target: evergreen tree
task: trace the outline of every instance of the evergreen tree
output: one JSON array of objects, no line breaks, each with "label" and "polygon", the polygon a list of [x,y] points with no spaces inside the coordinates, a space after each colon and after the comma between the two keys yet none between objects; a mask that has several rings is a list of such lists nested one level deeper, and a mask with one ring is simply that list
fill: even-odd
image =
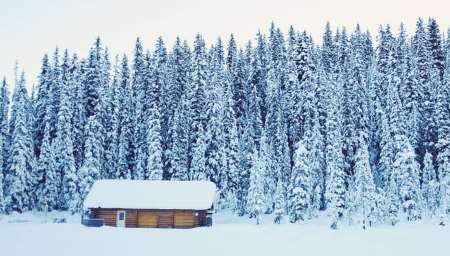
[{"label": "evergreen tree", "polygon": [[[3,166],[2,169],[0,172],[0,213],[4,213],[5,209],[5,197],[3,187],[3,183],[4,177],[3,172]],[[0,142],[3,143],[2,138],[0,138]],[[2,158],[4,157],[0,156],[0,160],[4,160]]]},{"label": "evergreen tree", "polygon": [[418,141],[419,147],[417,150],[419,162],[422,160],[426,151],[430,152],[433,155],[435,155],[433,140],[431,132],[432,132],[433,122],[433,107],[432,96],[434,96],[431,89],[430,81],[431,73],[433,70],[430,58],[430,49],[428,46],[428,37],[423,20],[420,17],[416,24],[416,29],[415,34],[412,40],[412,49],[416,58],[417,70],[417,83],[421,86],[418,86],[419,102],[419,110],[420,118],[419,122]]},{"label": "evergreen tree", "polygon": [[146,59],[143,47],[139,38],[137,38],[134,51],[134,58],[132,68],[132,79],[131,84],[132,92],[130,100],[133,104],[134,108],[130,108],[134,124],[134,131],[131,131],[135,137],[133,141],[136,141],[136,158],[134,178],[139,179],[145,179],[147,166],[149,145],[147,143],[147,138],[149,118],[147,109],[151,106],[148,105],[155,99],[150,99],[146,93],[150,90],[145,87],[150,87],[153,81],[149,79],[147,81],[148,74],[145,73],[150,71],[147,67],[148,63],[145,63]]},{"label": "evergreen tree", "polygon": [[195,40],[192,61],[192,77],[190,89],[188,93],[189,101],[190,115],[189,119],[190,125],[190,129],[189,147],[188,168],[191,174],[192,179],[206,179],[205,166],[206,140],[204,131],[206,126],[205,119],[205,89],[208,77],[207,76],[207,58],[204,40],[200,34],[198,34]]},{"label": "evergreen tree", "polygon": [[84,84],[85,88],[85,110],[87,119],[95,114],[95,111],[98,110],[98,104],[100,104],[100,98],[102,83],[102,55],[103,47],[100,38],[97,38],[94,44],[90,49],[88,58],[86,63]]},{"label": "evergreen tree", "polygon": [[426,153],[424,159],[424,164],[422,172],[423,173],[422,180],[422,189],[423,207],[426,212],[431,216],[435,216],[436,214],[437,207],[439,203],[436,196],[439,194],[438,185],[434,168],[433,169],[432,157],[430,153]]},{"label": "evergreen tree", "polygon": [[329,73],[333,71],[334,69],[333,67],[335,63],[336,57],[335,44],[333,41],[333,37],[329,22],[327,22],[325,29],[324,36],[323,34],[322,48],[322,52],[321,50],[322,56],[322,64],[324,67],[325,72]]},{"label": "evergreen tree", "polygon": [[[437,130],[438,136],[437,150],[438,152],[436,160],[438,166],[437,171],[437,175],[439,182],[439,209],[441,221],[441,224],[444,225],[444,218],[447,214],[450,201],[450,189],[448,188],[450,184],[450,135],[450,104],[448,100],[450,93],[450,41],[447,37],[446,48],[445,73],[443,81],[437,92],[437,104],[436,109],[438,128]],[[448,37],[450,37],[450,33],[448,33]]]},{"label": "evergreen tree", "polygon": [[369,159],[368,147],[367,143],[364,138],[360,138],[357,152],[355,158],[355,172],[356,194],[355,203],[359,212],[362,221],[363,229],[365,229],[367,223],[370,227],[375,220],[375,216],[374,212],[376,207],[375,203],[376,199],[374,179],[370,168]]},{"label": "evergreen tree", "polygon": [[206,152],[206,138],[205,133],[202,126],[200,125],[198,130],[198,135],[197,139],[195,143],[192,147],[192,158],[190,170],[190,180],[205,180],[208,178],[207,176],[205,156]]},{"label": "evergreen tree", "polygon": [[210,65],[210,75],[205,92],[206,101],[205,104],[206,131],[205,132],[206,138],[205,165],[208,179],[216,183],[218,187],[219,191],[223,191],[226,185],[225,174],[222,166],[223,152],[221,149],[224,147],[223,140],[223,133],[222,120],[224,104],[223,96],[224,92],[224,87],[227,86],[223,69],[223,52],[222,45],[220,39],[212,49]]},{"label": "evergreen tree", "polygon": [[9,133],[10,139],[9,145],[7,169],[4,181],[7,208],[7,212],[17,211],[22,212],[31,209],[33,206],[35,198],[31,190],[35,183],[33,175],[34,161],[31,127],[29,123],[29,110],[30,110],[28,94],[26,88],[24,72],[16,83],[12,99],[12,105],[10,123],[9,125],[10,129]]},{"label": "evergreen tree", "polygon": [[148,161],[146,165],[148,169],[147,169],[145,178],[153,180],[162,180],[163,174],[162,156],[161,135],[160,119],[159,110],[158,106],[154,102],[151,107],[150,114],[148,118],[148,129],[147,134],[148,156]]},{"label": "evergreen tree", "polygon": [[443,48],[441,42],[441,38],[442,36],[439,30],[439,27],[436,20],[433,18],[429,18],[427,28],[428,35],[427,38],[427,43],[430,54],[431,59],[430,59],[432,67],[437,68],[440,78],[442,78],[444,73],[444,69],[445,53],[443,52]]},{"label": "evergreen tree", "polygon": [[49,120],[46,117],[48,105],[52,103],[50,101],[51,75],[52,73],[47,53],[45,54],[42,60],[42,64],[41,71],[39,75],[37,89],[37,96],[35,104],[35,123],[33,127],[33,131],[34,149],[35,154],[38,158],[40,152],[40,148],[43,139],[45,126],[45,120]]},{"label": "evergreen tree", "polygon": [[[47,107],[48,108],[47,113],[48,116],[46,121],[50,122],[49,126],[50,130],[50,142],[52,142],[56,136],[56,129],[58,118],[57,116],[59,111],[60,106],[60,102],[62,83],[62,66],[60,62],[59,48],[57,46],[53,55],[53,60],[51,64],[51,72],[49,94],[49,101]],[[66,66],[68,61],[66,54]]]},{"label": "evergreen tree", "polygon": [[[163,143],[163,149],[164,153],[163,157],[164,167],[164,179],[171,179],[175,172],[176,165],[175,161],[177,153],[173,152],[174,148],[180,146],[176,144],[175,131],[174,127],[176,122],[175,118],[177,108],[180,104],[181,98],[185,93],[186,88],[189,83],[190,71],[190,50],[185,41],[184,44],[179,37],[177,37],[176,41],[171,54],[168,54],[167,61],[167,80],[165,83],[166,87],[162,90],[167,92],[162,95],[167,103],[164,111],[164,115],[163,119],[165,132],[161,135],[166,138]],[[165,51],[157,51],[161,53]]]},{"label": "evergreen tree", "polygon": [[81,201],[84,201],[92,185],[100,176],[100,171],[101,167],[100,162],[101,151],[100,150],[99,135],[99,131],[98,127],[100,126],[94,114],[94,116],[89,117],[86,128],[87,136],[85,149],[84,156],[84,162],[82,166],[79,171],[79,188]]},{"label": "evergreen tree", "polygon": [[285,215],[285,205],[284,186],[281,178],[278,178],[277,187],[276,185],[275,202],[275,208],[274,213],[275,217],[274,219],[274,223],[279,224],[282,222],[283,218]]},{"label": "evergreen tree", "polygon": [[398,175],[398,191],[400,198],[401,205],[403,210],[406,214],[408,220],[415,220],[419,219],[421,215],[419,207],[421,202],[421,198],[419,188],[419,180],[418,165],[414,157],[416,157],[411,145],[406,141],[402,146],[400,151],[396,154],[395,160],[393,164],[393,173]]},{"label": "evergreen tree", "polygon": [[75,161],[75,165],[77,170],[81,167],[83,161],[84,143],[84,129],[86,121],[86,115],[84,106],[85,94],[84,87],[82,81],[82,77],[84,77],[84,67],[85,65],[83,61],[78,61],[77,55],[73,55],[70,70],[73,78],[72,83],[73,83],[72,88],[73,92],[72,92],[70,100],[72,104],[73,113],[71,122],[73,131],[72,130],[73,152]]},{"label": "evergreen tree", "polygon": [[232,209],[236,209],[237,191],[240,179],[239,152],[238,126],[233,107],[233,101],[230,83],[227,82],[225,87],[223,99],[223,111],[221,123],[223,134],[222,158],[221,162],[222,168],[222,180],[224,180],[222,184],[223,192],[224,196],[230,205],[229,205]]},{"label": "evergreen tree", "polygon": [[386,204],[385,202],[386,210],[386,214],[389,221],[392,226],[397,225],[395,224],[399,222],[400,204],[401,204],[400,199],[398,186],[399,182],[399,174],[397,171],[397,169],[393,169],[393,171],[389,177],[389,180],[387,185],[385,189],[386,189]]},{"label": "evergreen tree", "polygon": [[174,117],[174,121],[172,126],[173,132],[172,131],[173,136],[172,159],[173,167],[172,175],[171,179],[176,180],[189,180],[188,159],[188,134],[189,130],[188,123],[188,103],[184,94],[180,100],[179,105],[175,112]]},{"label": "evergreen tree", "polygon": [[58,176],[56,164],[55,150],[53,145],[50,141],[50,124],[48,123],[45,129],[43,142],[41,147],[41,151],[37,165],[36,170],[36,188],[37,204],[36,206],[38,210],[45,211],[49,210],[50,211],[58,208]]},{"label": "evergreen tree", "polygon": [[118,56],[116,56],[113,71],[113,75],[112,79],[111,84],[104,94],[104,111],[107,118],[104,119],[104,126],[106,129],[104,148],[104,171],[102,174],[102,178],[111,179],[116,177],[116,173],[118,161],[118,135],[119,121],[118,117],[119,111],[119,89],[120,91],[119,83],[120,77],[119,68],[120,62]]},{"label": "evergreen tree", "polygon": [[118,113],[118,121],[119,125],[118,130],[118,149],[116,178],[123,179],[131,176],[132,168],[134,161],[133,129],[131,93],[130,92],[130,81],[128,63],[126,56],[124,56],[121,63],[120,78],[118,92],[116,96],[117,98],[119,108]]},{"label": "evergreen tree", "polygon": [[330,90],[328,94],[329,101],[328,106],[328,115],[329,117],[326,124],[327,128],[327,139],[326,158],[327,164],[326,175],[327,173],[326,182],[326,191],[327,205],[331,212],[332,221],[331,228],[336,229],[338,228],[338,222],[342,219],[344,212],[346,199],[345,198],[345,192],[346,188],[345,185],[346,179],[343,167],[342,140],[340,130],[340,111],[338,105],[338,100],[340,88],[338,82],[334,92]]},{"label": "evergreen tree", "polygon": [[73,96],[71,95],[76,78],[70,69],[67,50],[66,52],[65,50],[62,68],[62,85],[60,97],[60,106],[58,115],[58,119],[56,131],[56,136],[53,147],[56,160],[55,166],[56,170],[58,189],[59,206],[64,209],[69,209],[73,214],[77,209],[78,205],[80,204],[78,196],[78,179],[76,169],[74,154],[72,121],[73,115],[72,103],[70,101]]},{"label": "evergreen tree", "polygon": [[290,183],[291,183],[291,188],[289,194],[289,200],[290,204],[289,209],[290,221],[294,223],[299,220],[304,221],[310,216],[311,207],[312,181],[312,177],[310,166],[309,157],[309,153],[305,145],[300,141],[297,145],[294,157],[294,165],[292,171]]},{"label": "evergreen tree", "polygon": [[0,213],[4,213],[6,206],[5,196],[3,187],[4,183],[4,174],[6,174],[6,165],[7,161],[6,148],[8,137],[8,132],[7,127],[9,107],[9,99],[8,86],[5,78],[4,78],[1,85],[0,90]]},{"label": "evergreen tree", "polygon": [[256,149],[252,155],[252,166],[250,172],[250,182],[248,194],[248,211],[251,218],[256,218],[256,223],[258,226],[261,222],[261,214],[263,214],[264,208],[264,202],[263,179],[263,174],[266,170],[265,169],[266,162],[265,164],[259,157],[259,154]]}]

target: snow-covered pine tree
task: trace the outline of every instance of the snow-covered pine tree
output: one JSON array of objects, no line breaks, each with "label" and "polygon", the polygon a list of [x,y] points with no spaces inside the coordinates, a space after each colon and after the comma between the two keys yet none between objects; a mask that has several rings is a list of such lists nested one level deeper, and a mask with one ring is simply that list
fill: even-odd
[{"label": "snow-covered pine tree", "polygon": [[259,159],[263,165],[265,163],[264,171],[266,172],[262,173],[263,185],[264,201],[265,205],[264,209],[264,213],[272,213],[274,205],[274,199],[276,188],[276,180],[277,176],[280,176],[281,170],[280,166],[275,166],[275,162],[273,158],[273,149],[269,143],[266,133],[264,131],[260,139]]},{"label": "snow-covered pine tree", "polygon": [[387,101],[388,88],[392,85],[392,79],[394,78],[395,70],[394,62],[395,52],[395,39],[392,33],[389,25],[387,25],[386,28],[380,27],[378,39],[379,43],[376,59],[377,73],[375,78],[376,92],[377,97],[380,99],[381,107],[386,109]]},{"label": "snow-covered pine tree", "polygon": [[[163,129],[167,129],[163,135],[166,136],[163,149],[164,153],[163,158],[164,179],[171,179],[175,172],[175,165],[179,163],[174,162],[177,157],[173,149],[181,145],[176,145],[175,130],[176,123],[175,116],[179,106],[180,106],[181,97],[184,96],[186,88],[189,83],[190,71],[189,73],[190,57],[190,50],[186,43],[183,43],[178,36],[173,47],[172,53],[168,54],[167,67],[167,77],[166,88],[163,88],[163,93],[162,97],[166,98],[167,102],[164,113],[165,116],[163,117],[165,124]],[[187,154],[186,150],[183,154]]]},{"label": "snow-covered pine tree", "polygon": [[8,129],[7,131],[8,124],[9,102],[9,98],[8,85],[5,78],[3,78],[0,89],[0,213],[3,213],[5,211],[6,205],[4,190],[4,176],[6,173],[6,165],[7,161],[6,149],[6,145],[8,138]]},{"label": "snow-covered pine tree", "polygon": [[412,43],[411,45],[417,68],[416,80],[419,85],[417,88],[419,99],[419,104],[418,109],[420,115],[418,137],[418,144],[419,146],[416,150],[418,155],[418,159],[421,163],[426,151],[430,152],[433,156],[434,152],[431,131],[430,129],[433,125],[433,108],[434,104],[431,100],[431,96],[434,96],[430,87],[430,76],[433,69],[431,64],[430,50],[427,43],[428,37],[423,19],[419,18],[416,24],[416,30],[412,39]]},{"label": "snow-covered pine tree", "polygon": [[407,136],[410,142],[417,152],[419,147],[418,143],[420,138],[419,137],[420,121],[419,106],[421,98],[421,93],[422,89],[419,83],[418,63],[417,65],[418,58],[410,44],[406,45],[407,36],[402,25],[398,41],[398,50],[403,49],[406,61],[406,71],[401,71],[405,73],[406,79],[401,85],[404,88],[400,88],[400,94],[404,108],[406,119],[406,130]]},{"label": "snow-covered pine tree", "polygon": [[244,114],[245,108],[244,104],[247,97],[249,96],[245,94],[246,81],[247,77],[245,77],[246,70],[244,59],[243,52],[238,50],[238,47],[235,38],[232,33],[228,42],[227,54],[226,59],[226,69],[230,84],[231,88],[231,92],[233,101],[233,110],[238,121],[238,129],[242,128],[242,119]]},{"label": "snow-covered pine tree", "polygon": [[319,210],[323,207],[323,203],[325,186],[325,168],[324,139],[320,130],[319,120],[316,119],[312,128],[311,136],[309,146],[310,144],[309,156],[311,173],[312,175],[312,183],[311,206],[311,212],[312,216],[317,216]]},{"label": "snow-covered pine tree", "polygon": [[205,126],[206,128],[205,109],[205,89],[208,78],[207,57],[204,39],[199,33],[194,42],[194,47],[192,59],[192,78],[188,93],[190,113],[190,127],[188,168],[190,173],[191,179],[200,180],[206,179],[205,167],[206,139]]},{"label": "snow-covered pine tree", "polygon": [[326,197],[327,207],[330,211],[332,220],[331,227],[333,229],[338,229],[338,222],[342,219],[346,205],[345,191],[346,191],[345,182],[346,184],[346,178],[343,165],[342,140],[341,129],[341,114],[338,100],[341,94],[341,86],[339,80],[338,82],[330,85],[335,85],[331,87],[327,93],[328,103],[328,115],[329,117],[326,122],[327,135],[326,158],[327,165],[326,174]]},{"label": "snow-covered pine tree", "polygon": [[427,152],[424,157],[424,163],[422,173],[422,186],[423,210],[431,216],[435,216],[437,212],[437,208],[439,203],[437,199],[437,195],[439,195],[438,184],[435,171],[433,166],[432,155]]},{"label": "snow-covered pine tree", "polygon": [[78,178],[76,170],[74,154],[72,121],[73,115],[73,111],[71,99],[73,98],[73,88],[76,82],[75,81],[76,77],[69,62],[67,49],[64,54],[62,68],[61,67],[62,76],[61,74],[62,80],[60,105],[56,130],[56,137],[53,144],[53,148],[56,161],[55,162],[56,175],[58,187],[58,203],[60,208],[70,210],[73,214],[77,211],[80,204],[78,188]]},{"label": "snow-covered pine tree", "polygon": [[[265,193],[267,196],[267,213],[273,212],[274,197],[276,188],[276,177],[279,172],[281,179],[287,179],[290,167],[290,161],[288,143],[288,135],[284,112],[284,108],[286,103],[286,99],[283,88],[283,79],[286,72],[284,68],[284,49],[282,35],[278,35],[278,32],[271,31],[276,34],[270,36],[272,58],[269,63],[270,66],[267,77],[267,86],[266,105],[267,111],[265,123],[265,131],[270,147],[269,159],[267,173],[265,176]],[[277,52],[274,55],[273,51]],[[283,56],[277,56],[280,54]]]},{"label": "snow-covered pine tree", "polygon": [[274,216],[274,223],[279,224],[282,222],[285,215],[285,207],[286,209],[285,203],[285,195],[284,186],[281,178],[279,176],[276,188],[275,197]]},{"label": "snow-covered pine tree", "polygon": [[92,185],[100,176],[101,165],[100,162],[101,153],[99,139],[99,127],[100,125],[97,120],[98,120],[95,115],[88,118],[86,130],[87,136],[85,146],[84,158],[84,162],[82,166],[79,171],[79,189],[81,201],[84,201]]},{"label": "snow-covered pine tree", "polygon": [[415,159],[416,156],[412,147],[407,141],[402,146],[400,151],[396,155],[396,159],[393,164],[393,169],[398,169],[392,172],[399,174],[398,181],[399,193],[402,205],[403,210],[406,214],[408,220],[416,220],[420,218],[421,214],[419,207],[420,207],[420,200],[421,198],[419,188],[419,184],[418,165]]},{"label": "snow-covered pine tree", "polygon": [[177,37],[174,47],[170,56],[170,62],[169,69],[171,81],[170,81],[172,93],[174,98],[174,104],[173,115],[170,127],[171,131],[169,132],[171,136],[170,158],[171,164],[170,168],[167,170],[169,178],[177,180],[188,180],[188,147],[189,137],[188,139],[189,127],[189,99],[187,93],[187,88],[190,82],[190,61],[190,50],[186,43],[181,41],[181,39]]},{"label": "snow-covered pine tree", "polygon": [[111,103],[111,64],[108,47],[105,47],[101,53],[101,75],[100,77],[101,85],[99,89],[100,101],[100,117],[99,117],[101,140],[102,145],[101,146],[102,149],[101,154],[101,169],[100,178],[106,178],[110,176],[112,169],[111,170],[108,148],[110,147],[112,139],[111,134],[111,128],[113,127],[111,121],[113,120],[112,116],[114,113],[110,111]]},{"label": "snow-covered pine tree", "polygon": [[306,145],[304,145],[303,141],[299,141],[296,146],[294,157],[294,163],[290,179],[290,191],[288,191],[289,209],[289,216],[292,223],[299,221],[299,220],[304,221],[310,217],[311,205],[312,183],[312,176],[310,166],[310,162],[309,153]]},{"label": "snow-covered pine tree", "polygon": [[336,57],[335,44],[333,40],[332,30],[331,30],[329,21],[327,22],[325,27],[325,31],[323,36],[321,54],[321,61],[324,69],[326,73],[331,73],[336,68],[334,68],[336,60]]},{"label": "snow-covered pine tree", "polygon": [[226,203],[229,208],[235,209],[236,207],[237,194],[236,194],[239,183],[240,176],[239,155],[238,125],[234,111],[233,106],[234,105],[230,82],[226,80],[223,98],[222,96],[223,104],[223,110],[221,123],[223,135],[223,143],[221,156],[222,156],[221,162],[222,168],[222,174],[224,182],[222,183],[223,193]]},{"label": "snow-covered pine tree", "polygon": [[[133,132],[134,136],[134,140],[136,143],[136,160],[135,167],[136,165],[135,173],[133,173],[133,178],[138,179],[145,179],[146,177],[148,159],[149,155],[148,153],[149,145],[147,144],[148,134],[149,117],[148,114],[149,104],[153,99],[149,100],[150,96],[145,94],[150,90],[146,87],[151,87],[152,80],[146,80],[149,75],[145,73],[151,71],[147,69],[147,65],[150,65],[154,63],[146,63],[146,58],[142,44],[138,37],[135,44],[133,64],[132,67],[132,76],[131,87],[133,92],[132,95],[133,108],[130,108],[133,112],[132,116],[134,124],[134,128]],[[158,102],[153,103],[158,105]]]},{"label": "snow-covered pine tree", "polygon": [[266,164],[260,158],[258,152],[255,147],[252,157],[252,165],[250,171],[250,182],[248,194],[248,200],[247,205],[250,218],[255,218],[257,225],[261,224],[261,216],[264,211],[264,193],[263,174],[266,170],[265,169]]},{"label": "snow-covered pine tree", "polygon": [[205,155],[206,153],[206,136],[202,125],[201,125],[197,128],[200,128],[196,131],[198,132],[197,139],[193,145],[192,146],[192,158],[190,170],[190,180],[207,180],[206,161]]},{"label": "snow-covered pine tree", "polygon": [[161,154],[163,169],[163,177],[167,179],[170,176],[172,163],[171,158],[171,153],[172,135],[170,132],[171,123],[176,105],[176,101],[177,90],[173,88],[174,84],[171,82],[169,64],[169,58],[165,44],[162,37],[158,37],[153,55],[154,65],[152,76],[153,76],[153,84],[154,96],[152,101],[157,103],[157,107],[159,107],[160,117],[160,122],[161,130],[160,128],[161,138],[160,136],[162,150]]},{"label": "snow-covered pine tree", "polygon": [[189,129],[188,122],[188,103],[185,95],[183,94],[175,111],[174,118],[172,126],[173,142],[173,146],[171,150],[172,156],[172,175],[171,179],[176,180],[189,180],[188,157],[188,133]]},{"label": "snow-covered pine tree", "polygon": [[88,118],[94,115],[97,108],[100,103],[100,88],[102,85],[102,55],[103,47],[99,36],[95,41],[89,52],[89,55],[86,63],[85,72],[85,78],[84,82],[85,90],[85,101],[86,117]]},{"label": "snow-covered pine tree", "polygon": [[375,203],[376,199],[374,179],[370,168],[368,147],[366,139],[361,134],[355,158],[355,176],[356,194],[355,203],[357,210],[358,214],[361,219],[363,229],[365,229],[366,225],[371,226],[376,221],[374,212],[376,207]]},{"label": "snow-covered pine tree", "polygon": [[216,44],[211,48],[209,70],[209,78],[205,88],[205,94],[206,100],[205,104],[206,136],[205,166],[208,179],[214,182],[218,187],[220,197],[223,197],[222,193],[226,188],[226,178],[225,171],[222,166],[223,152],[222,148],[224,147],[222,121],[224,102],[223,103],[224,89],[226,85],[226,78],[223,69],[223,49],[220,37]]},{"label": "snow-covered pine tree", "polygon": [[430,63],[433,68],[437,69],[440,79],[442,79],[444,73],[445,65],[445,53],[442,46],[441,41],[442,35],[440,32],[436,19],[432,18],[429,18],[427,26],[427,43],[430,55]]},{"label": "snow-covered pine tree", "polygon": [[449,30],[445,50],[446,48],[445,73],[444,78],[442,83],[438,90],[436,111],[437,113],[438,130],[437,128],[438,137],[437,150],[438,152],[436,161],[438,166],[437,171],[439,183],[439,215],[441,219],[441,225],[445,225],[445,218],[448,212],[448,208],[450,204],[450,150],[450,104],[448,100],[450,96],[450,32]]},{"label": "snow-covered pine tree", "polygon": [[8,156],[7,169],[4,181],[7,208],[7,212],[17,211],[22,212],[32,208],[35,199],[32,191],[32,187],[35,183],[33,175],[33,169],[35,165],[35,161],[33,153],[33,146],[31,126],[28,122],[29,118],[30,103],[26,87],[25,76],[23,72],[21,76],[16,82],[12,99],[11,116],[9,125],[10,129],[9,133],[10,139],[8,146]]},{"label": "snow-covered pine tree", "polygon": [[189,83],[190,75],[190,71],[191,59],[189,46],[178,37],[177,37],[171,53],[169,56],[169,60],[170,64],[168,68],[171,79],[171,93],[173,96],[173,104],[175,104],[173,111],[175,111],[179,101],[182,95],[184,94]]},{"label": "snow-covered pine tree", "polygon": [[71,98],[70,100],[72,104],[73,113],[72,120],[72,138],[74,150],[73,151],[75,161],[75,165],[77,170],[81,167],[83,161],[84,137],[84,129],[86,121],[85,108],[84,109],[85,92],[84,87],[82,82],[84,78],[84,61],[78,61],[78,57],[75,53],[72,58],[71,67],[70,69],[73,77],[73,81]]},{"label": "snow-covered pine tree", "polygon": [[116,177],[117,164],[118,160],[118,132],[119,122],[118,118],[119,108],[119,81],[120,77],[119,68],[120,63],[119,58],[116,54],[113,69],[113,74],[111,83],[105,91],[103,98],[103,103],[104,115],[107,117],[103,119],[105,129],[104,154],[104,164],[102,176],[103,179],[112,179]]},{"label": "snow-covered pine tree", "polygon": [[237,190],[237,213],[241,216],[247,213],[247,195],[249,184],[252,151],[254,147],[259,146],[259,142],[262,131],[262,121],[260,103],[262,99],[258,96],[258,92],[256,84],[259,79],[257,73],[258,71],[254,69],[254,50],[250,42],[248,42],[245,48],[245,52],[241,55],[239,67],[243,69],[240,78],[248,85],[244,87],[246,97],[243,103],[245,107],[241,120],[238,120],[240,124],[238,127],[239,139],[239,158],[240,178]]},{"label": "snow-covered pine tree", "polygon": [[381,127],[380,141],[379,143],[381,148],[380,153],[378,164],[378,178],[382,187],[387,188],[392,170],[392,162],[394,158],[394,154],[395,154],[393,142],[393,137],[391,133],[387,115],[385,113],[383,110],[380,110],[380,129]]},{"label": "snow-covered pine tree", "polygon": [[57,172],[57,163],[55,155],[55,149],[53,145],[50,141],[50,124],[48,121],[44,130],[44,137],[42,142],[40,155],[37,163],[36,170],[36,187],[34,188],[36,192],[37,200],[36,208],[41,211],[51,211],[58,208],[58,203],[59,199],[58,196],[59,176]]},{"label": "snow-covered pine tree", "polygon": [[38,79],[36,100],[35,101],[35,122],[33,126],[34,155],[39,158],[40,148],[44,135],[45,123],[48,105],[50,104],[51,73],[52,73],[47,53],[42,59],[41,70]]},{"label": "snow-covered pine tree", "polygon": [[[48,97],[49,102],[47,106],[47,114],[50,117],[46,120],[50,123],[49,127],[50,131],[50,142],[52,143],[56,136],[57,116],[59,111],[60,105],[60,97],[62,85],[61,86],[62,80],[61,81],[62,68],[60,62],[59,48],[56,47],[53,55],[53,59],[51,65],[51,73],[49,93],[49,99]],[[45,125],[44,128],[45,130]]]},{"label": "snow-covered pine tree", "polygon": [[159,106],[154,101],[150,107],[149,111],[148,122],[148,128],[147,133],[146,144],[148,148],[145,152],[148,152],[147,165],[146,163],[147,169],[145,173],[145,178],[152,180],[162,180],[163,176],[162,148],[160,119]]},{"label": "snow-covered pine tree", "polygon": [[119,86],[117,95],[119,108],[118,113],[118,121],[119,125],[118,130],[118,149],[116,178],[125,179],[131,176],[132,167],[134,160],[133,129],[134,129],[132,117],[132,95],[130,91],[130,79],[128,63],[126,56],[124,56],[121,61],[120,76]]},{"label": "snow-covered pine tree", "polygon": [[398,191],[403,210],[407,215],[407,220],[417,220],[421,216],[420,210],[421,200],[419,180],[419,167],[416,158],[415,152],[405,134],[405,118],[404,114],[398,93],[398,87],[390,86],[388,89],[388,96],[387,107],[389,110],[389,126],[392,137],[391,141],[392,145],[391,149],[393,153],[391,173],[397,180]]},{"label": "snow-covered pine tree", "polygon": [[389,177],[389,179],[386,185],[385,184],[386,196],[386,200],[385,204],[384,204],[386,208],[385,213],[387,218],[392,226],[396,225],[399,221],[400,205],[401,204],[400,199],[398,186],[399,182],[399,174],[395,168]]},{"label": "snow-covered pine tree", "polygon": [[[104,114],[106,105],[104,101],[105,90],[108,88],[109,76],[109,65],[110,67],[109,58],[106,54],[102,42],[98,36],[89,52],[84,69],[85,71],[83,83],[84,87],[84,110],[86,123],[84,128],[84,138],[85,140],[84,151],[87,146],[86,143],[88,131],[85,129],[88,126],[87,121],[91,116],[95,116],[98,132],[98,136],[100,155],[99,164],[100,162],[100,176],[107,172],[103,168],[105,165],[104,160],[105,154],[104,150],[106,131],[104,125],[106,123]],[[83,165],[85,161],[83,158]]]},{"label": "snow-covered pine tree", "polygon": [[[0,214],[3,214],[5,211],[5,204],[6,204],[5,200],[5,196],[3,188],[4,181],[3,183],[4,177],[4,170],[3,166],[2,166],[0,172]],[[1,154],[0,158],[1,164],[3,164],[3,157]],[[0,137],[0,143],[3,143],[3,139],[4,138]]]},{"label": "snow-covered pine tree", "polygon": [[260,32],[258,32],[256,42],[256,47],[252,50],[251,65],[250,81],[251,87],[256,90],[256,95],[255,93],[256,100],[254,100],[255,107],[259,108],[257,113],[260,114],[260,120],[262,124],[265,124],[266,117],[267,111],[266,105],[267,85],[267,79],[269,67],[270,56],[268,52],[267,40],[264,35]]}]

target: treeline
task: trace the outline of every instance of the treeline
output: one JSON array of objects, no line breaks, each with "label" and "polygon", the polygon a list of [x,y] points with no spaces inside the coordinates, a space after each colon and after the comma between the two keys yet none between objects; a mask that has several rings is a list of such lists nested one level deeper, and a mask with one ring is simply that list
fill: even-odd
[{"label": "treeline", "polygon": [[414,35],[408,36],[402,24],[397,34],[389,25],[380,27],[375,44],[369,32],[361,31],[359,26],[350,34],[344,27],[333,31],[327,23],[321,45],[315,44],[309,34],[291,27],[286,35],[272,23],[267,34],[257,33],[256,38],[240,48],[231,34],[226,47],[220,38],[208,48],[201,34],[196,35],[192,48],[178,37],[169,51],[162,38],[158,39],[152,52],[144,50],[141,40],[137,39],[132,57],[120,56],[111,61],[107,48],[97,38],[86,58],[56,49],[52,57],[44,55],[37,85],[28,93],[24,74],[17,77],[10,104],[7,81],[3,80],[0,95],[0,168],[0,211],[8,213],[35,210],[68,210],[74,213],[82,210],[82,203],[93,182],[99,179],[211,180],[218,185],[218,209],[230,208],[238,214],[257,218],[258,223],[262,214],[272,213],[277,223],[284,218],[292,222],[303,221],[317,216],[319,211],[327,209],[334,229],[340,222],[385,223],[396,224],[402,217],[410,221],[430,216],[440,217],[443,223],[449,208],[450,140],[450,32],[444,38],[434,18],[425,22],[419,18]]}]

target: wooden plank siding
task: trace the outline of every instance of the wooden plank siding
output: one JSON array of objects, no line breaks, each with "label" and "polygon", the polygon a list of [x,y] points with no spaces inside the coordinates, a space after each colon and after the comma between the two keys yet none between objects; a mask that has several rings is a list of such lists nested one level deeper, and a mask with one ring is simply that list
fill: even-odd
[{"label": "wooden plank siding", "polygon": [[194,227],[198,226],[196,222],[196,220],[195,211],[175,211],[174,220],[174,226],[177,227],[183,227],[185,228]]},{"label": "wooden plank siding", "polygon": [[91,209],[95,217],[104,220],[105,225],[110,226],[116,226],[117,222],[117,212],[120,210],[126,210],[125,223],[126,227],[135,227],[158,228],[191,228],[205,225],[206,211],[202,210],[197,211],[195,210],[145,210],[141,209],[137,210],[131,209]]},{"label": "wooden plank siding", "polygon": [[137,226],[140,227],[149,227],[153,228],[157,227],[158,223],[158,216],[159,215],[155,214],[155,211],[147,210],[139,210],[138,213],[138,221]]},{"label": "wooden plank siding", "polygon": [[104,224],[107,226],[116,226],[117,222],[117,210],[115,209],[96,209],[95,208],[94,213],[95,218],[102,219],[104,220]]},{"label": "wooden plank siding", "polygon": [[137,210],[133,210],[127,209],[126,212],[126,216],[125,223],[126,227],[137,227]]}]

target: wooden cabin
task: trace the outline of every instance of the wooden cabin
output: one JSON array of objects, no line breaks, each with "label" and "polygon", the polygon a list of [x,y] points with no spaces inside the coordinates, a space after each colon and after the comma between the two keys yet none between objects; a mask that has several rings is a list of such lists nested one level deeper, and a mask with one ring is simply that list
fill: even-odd
[{"label": "wooden cabin", "polygon": [[84,203],[85,208],[90,210],[89,218],[93,220],[101,220],[103,224],[108,226],[125,227],[176,228],[189,228],[205,226],[210,226],[212,223],[212,214],[213,204],[215,197],[216,187],[214,183],[205,181],[160,181],[138,180],[99,180],[94,183]]}]

